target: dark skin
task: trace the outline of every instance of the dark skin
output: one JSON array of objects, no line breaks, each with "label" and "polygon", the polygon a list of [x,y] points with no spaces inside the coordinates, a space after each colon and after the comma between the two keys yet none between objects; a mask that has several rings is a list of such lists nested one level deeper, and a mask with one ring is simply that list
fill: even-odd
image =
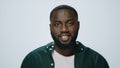
[{"label": "dark skin", "polygon": [[[72,10],[68,9],[59,9],[55,11],[54,11],[51,18],[50,30],[55,37],[63,44],[69,44],[70,43],[73,36],[75,36],[76,31],[80,30],[79,29],[79,22],[75,16],[74,12]],[[55,43],[55,50],[62,55],[66,56],[70,56],[74,54],[75,50],[75,47],[73,47],[69,49],[64,50],[60,49]],[[74,45],[76,45],[75,42]]]}]

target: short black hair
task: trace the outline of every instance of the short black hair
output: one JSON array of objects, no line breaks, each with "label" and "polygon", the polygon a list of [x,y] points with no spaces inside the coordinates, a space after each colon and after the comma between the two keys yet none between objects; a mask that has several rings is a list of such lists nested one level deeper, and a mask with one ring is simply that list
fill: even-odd
[{"label": "short black hair", "polygon": [[56,7],[51,11],[50,16],[50,20],[51,20],[53,12],[59,9],[68,9],[73,11],[75,15],[77,20],[78,20],[78,14],[76,10],[72,7],[67,5],[60,5]]}]

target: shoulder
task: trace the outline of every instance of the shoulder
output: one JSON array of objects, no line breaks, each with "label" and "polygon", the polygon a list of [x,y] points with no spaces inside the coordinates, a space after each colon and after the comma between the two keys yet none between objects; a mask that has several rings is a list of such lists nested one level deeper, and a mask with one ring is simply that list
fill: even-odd
[{"label": "shoulder", "polygon": [[106,62],[106,61],[103,55],[96,51],[91,48],[87,47],[86,46],[85,54],[91,57],[91,58],[95,58],[93,59],[97,62],[100,60],[102,60]]},{"label": "shoulder", "polygon": [[32,68],[36,67],[36,64],[39,68],[41,65],[40,65],[43,61],[44,60],[47,58],[48,58],[48,51],[49,53],[48,49],[52,44],[52,42],[49,43],[36,49],[32,51],[28,54],[27,54],[22,63],[21,68]]},{"label": "shoulder", "polygon": [[78,49],[79,53],[84,54],[88,56],[99,57],[103,57],[101,54],[94,50],[88,47],[83,45],[81,42],[77,42],[78,44]]},{"label": "shoulder", "polygon": [[48,48],[53,45],[53,42],[51,42],[43,46],[37,48],[30,52],[28,55],[40,55],[44,53],[48,53]]},{"label": "shoulder", "polygon": [[40,58],[43,58],[48,55],[49,52],[48,49],[52,44],[52,42],[49,43],[45,45],[35,49],[26,55],[26,56],[23,61],[24,62],[33,61],[31,62],[38,60],[38,59],[43,60]]},{"label": "shoulder", "polygon": [[[79,56],[80,54],[84,60],[85,58],[84,62],[86,59],[86,62],[89,62],[89,61],[94,63],[96,68],[101,68],[99,67],[104,68],[109,68],[108,64],[106,60],[101,54],[94,50],[90,48],[85,46],[81,43],[79,45],[79,49],[81,50],[83,51],[79,52]],[[81,48],[82,48],[83,49],[81,49]],[[89,63],[89,64],[90,64],[91,63]]]},{"label": "shoulder", "polygon": [[95,63],[97,68],[109,68],[109,66],[107,60],[103,57],[104,56],[90,48],[88,48],[86,52],[89,52],[87,53],[91,56],[89,57],[93,57],[91,58],[93,59]]}]

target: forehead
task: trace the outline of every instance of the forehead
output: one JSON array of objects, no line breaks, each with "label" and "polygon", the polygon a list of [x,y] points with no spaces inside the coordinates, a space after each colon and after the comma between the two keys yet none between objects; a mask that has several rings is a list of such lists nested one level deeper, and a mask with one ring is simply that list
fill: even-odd
[{"label": "forehead", "polygon": [[54,11],[51,17],[53,19],[59,19],[64,18],[62,19],[69,18],[75,19],[76,18],[75,15],[74,11],[73,11],[69,9],[58,9]]}]

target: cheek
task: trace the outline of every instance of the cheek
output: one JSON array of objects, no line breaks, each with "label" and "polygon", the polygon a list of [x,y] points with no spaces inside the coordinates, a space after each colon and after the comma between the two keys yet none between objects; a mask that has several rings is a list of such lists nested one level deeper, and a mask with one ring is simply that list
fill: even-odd
[{"label": "cheek", "polygon": [[76,27],[72,26],[74,27],[69,27],[69,30],[71,33],[76,32],[77,28],[78,27]]},{"label": "cheek", "polygon": [[70,28],[69,27],[69,32],[73,35],[77,33],[75,32],[77,32],[79,28],[74,26]]},{"label": "cheek", "polygon": [[58,28],[53,28],[52,27],[51,32],[56,36],[60,33]]}]

